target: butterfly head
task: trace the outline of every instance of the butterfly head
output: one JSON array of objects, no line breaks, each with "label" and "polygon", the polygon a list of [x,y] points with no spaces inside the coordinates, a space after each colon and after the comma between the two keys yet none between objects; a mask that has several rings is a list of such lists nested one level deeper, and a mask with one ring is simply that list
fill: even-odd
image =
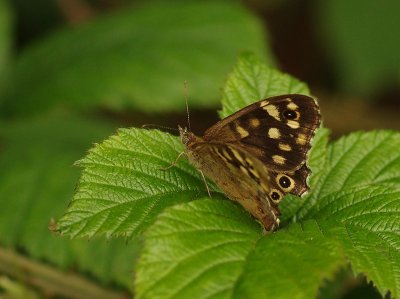
[{"label": "butterfly head", "polygon": [[181,141],[185,146],[189,146],[195,142],[199,138],[194,134],[186,127],[182,128],[183,127],[178,126]]}]

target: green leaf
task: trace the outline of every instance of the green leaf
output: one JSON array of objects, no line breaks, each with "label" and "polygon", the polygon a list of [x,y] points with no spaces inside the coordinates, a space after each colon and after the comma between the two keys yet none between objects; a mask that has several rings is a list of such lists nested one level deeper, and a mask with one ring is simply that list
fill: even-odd
[{"label": "green leaf", "polygon": [[343,229],[336,232],[336,237],[342,241],[342,245],[356,273],[364,273],[368,279],[372,280],[383,296],[389,289],[395,299],[400,295],[400,279],[398,275],[400,267],[400,186],[371,185],[348,190],[339,191],[321,199],[310,213],[309,218],[330,219],[341,223]]},{"label": "green leaf", "polygon": [[141,298],[231,298],[233,285],[240,274],[247,254],[254,245],[260,233],[260,228],[241,207],[225,200],[218,200],[204,199],[170,208],[160,215],[157,221],[147,233],[145,245],[137,269],[137,278],[135,283],[136,297]]},{"label": "green leaf", "polygon": [[383,6],[380,2],[358,0],[349,2],[345,0],[334,0],[332,1],[319,1],[319,18],[321,33],[326,39],[326,45],[329,49],[333,64],[338,71],[336,78],[343,89],[369,94],[391,84],[399,84],[400,64],[398,57],[400,50],[400,36],[394,28],[400,28],[400,20],[398,16],[400,9],[400,2],[396,0],[387,0]]},{"label": "green leaf", "polygon": [[[391,187],[365,187],[361,190],[352,190],[331,196],[330,206],[325,206],[324,210],[309,216],[309,218],[318,220],[314,232],[310,232],[308,236],[312,239],[308,248],[299,248],[303,242],[308,242],[303,233],[299,236],[293,235],[286,244],[279,244],[279,241],[263,239],[270,246],[262,247],[262,240],[258,245],[262,248],[249,255],[249,266],[243,271],[250,274],[243,277],[244,283],[239,282],[239,289],[244,288],[246,292],[257,294],[262,293],[279,297],[274,292],[285,288],[285,279],[298,282],[299,286],[286,292],[303,290],[304,294],[298,298],[308,298],[315,297],[316,285],[308,291],[314,291],[314,295],[307,292],[304,283],[308,280],[312,282],[320,282],[324,278],[330,278],[334,273],[335,265],[345,265],[346,260],[350,262],[355,274],[362,273],[371,281],[372,279],[383,296],[389,289],[392,293],[393,297],[397,297],[400,289],[400,280],[397,274],[400,269],[400,191]],[[307,269],[307,275],[298,277],[285,271],[296,272],[296,269]],[[261,275],[263,256],[269,261],[269,267],[263,270]],[[283,229],[273,236],[279,240],[281,233],[288,237]],[[257,287],[257,280],[267,281],[261,286]],[[297,225],[291,224],[288,229],[292,232]],[[302,229],[310,223],[310,220],[302,223]],[[272,276],[277,277],[278,282],[267,278]],[[330,269],[321,276],[321,269]],[[242,296],[248,298],[252,297],[239,292]],[[292,298],[295,294],[288,294],[287,298]],[[295,241],[292,237],[301,237]],[[258,275],[256,280],[253,273]],[[282,281],[281,289],[278,285]],[[295,257],[295,261],[290,259]],[[274,264],[278,261],[278,265]]]},{"label": "green leaf", "polygon": [[71,267],[82,272],[89,273],[103,282],[112,282],[130,289],[131,281],[131,273],[137,248],[136,244],[127,245],[125,240],[115,240],[111,242],[106,242],[102,240],[93,240],[89,242],[82,240],[71,240],[57,236],[49,232],[48,228],[51,218],[60,217],[73,194],[75,185],[79,174],[77,170],[72,167],[74,161],[83,154],[85,150],[93,141],[101,139],[112,131],[110,126],[98,122],[60,115],[50,116],[43,116],[39,119],[14,122],[1,122],[0,129],[0,241],[2,246],[14,249],[22,249],[30,258],[46,262],[59,268],[71,271]]},{"label": "green leaf", "polygon": [[323,280],[332,278],[334,274],[338,269],[346,264],[343,254],[339,249],[337,241],[333,238],[327,238],[325,234],[321,229],[320,224],[314,221],[309,221],[301,224],[292,225],[288,230],[282,230],[269,236],[265,236],[261,238],[254,250],[249,253],[241,276],[235,286],[233,298],[315,298]]},{"label": "green leaf", "polygon": [[362,273],[375,282],[382,295],[390,290],[394,298],[398,296],[400,281],[398,275],[400,268],[400,191],[390,187],[377,187],[373,189],[367,188],[358,192],[353,191],[335,198],[332,202],[333,208],[314,216],[314,220],[308,220],[298,224],[292,224],[274,234],[262,235],[251,220],[237,204],[229,201],[201,200],[168,208],[158,218],[155,224],[149,228],[140,260],[137,268],[136,291],[139,298],[314,298],[326,279],[332,279],[340,267],[344,267],[350,262],[355,274]]},{"label": "green leaf", "polygon": [[326,197],[335,192],[342,190],[349,190],[353,188],[377,184],[391,184],[400,186],[400,153],[398,149],[400,148],[400,133],[392,131],[375,131],[367,133],[361,132],[354,133],[340,139],[330,145],[327,151],[327,155],[323,174],[319,176],[314,188],[309,196],[304,199],[304,203],[300,209],[296,212],[295,219],[301,219],[305,217],[309,211],[314,207],[316,203],[320,204],[324,201]]},{"label": "green leaf", "polygon": [[95,106],[103,106],[113,109],[133,108],[153,112],[164,112],[170,110],[179,110],[184,107],[183,92],[183,81],[188,80],[192,107],[209,107],[217,103],[219,89],[238,52],[247,49],[265,56],[265,35],[258,20],[238,4],[224,1],[191,2],[183,2],[176,5],[159,1],[139,5],[111,15],[101,16],[92,22],[74,29],[65,29],[23,52],[17,61],[6,100],[1,110],[6,115],[41,111],[59,104],[63,107],[71,107],[85,109]]},{"label": "green leaf", "polygon": [[303,83],[287,74],[282,73],[261,62],[261,60],[251,53],[243,53],[239,58],[237,63],[233,71],[229,76],[223,91],[222,105],[222,109],[219,113],[222,119],[223,118],[256,101],[272,96],[291,93],[309,94],[308,87]]},{"label": "green leaf", "polygon": [[[172,164],[183,150],[183,146],[177,137],[155,130],[132,129],[120,129],[117,135],[111,137],[90,151],[88,156],[78,162],[78,165],[84,168],[77,193],[67,211],[58,224],[61,232],[73,237],[82,236],[91,236],[102,233],[115,236],[130,236],[135,235],[143,231],[165,207],[197,198],[206,195],[205,185],[199,173],[184,159],[179,160],[176,165]],[[174,166],[166,170],[162,169],[170,166]]]}]

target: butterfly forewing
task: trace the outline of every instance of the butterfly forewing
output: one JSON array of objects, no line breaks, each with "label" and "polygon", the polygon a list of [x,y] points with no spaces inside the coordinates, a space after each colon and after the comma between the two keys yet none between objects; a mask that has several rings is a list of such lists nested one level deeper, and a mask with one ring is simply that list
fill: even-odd
[{"label": "butterfly forewing", "polygon": [[310,142],[316,129],[320,124],[320,116],[318,107],[314,99],[304,95],[293,94],[274,97],[252,104],[222,120],[207,130],[203,139],[209,142],[231,143],[244,148],[249,152],[259,159],[272,170],[281,171],[293,171],[299,169],[305,161],[307,157],[307,153],[310,147]]}]

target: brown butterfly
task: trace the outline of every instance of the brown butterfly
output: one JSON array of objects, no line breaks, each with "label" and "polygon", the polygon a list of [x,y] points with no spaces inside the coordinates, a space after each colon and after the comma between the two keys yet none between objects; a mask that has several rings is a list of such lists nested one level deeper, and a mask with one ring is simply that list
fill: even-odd
[{"label": "brown butterfly", "polygon": [[309,96],[297,94],[287,94],[273,97],[254,103],[223,119],[208,129],[202,138],[185,129],[179,128],[182,142],[186,147],[185,152],[190,162],[210,179],[231,199],[238,202],[257,219],[261,222],[266,231],[272,231],[278,228],[280,214],[278,205],[286,193],[290,193],[299,196],[303,195],[309,188],[307,180],[311,172],[307,165],[308,154],[315,131],[320,125],[320,112],[316,100]]}]

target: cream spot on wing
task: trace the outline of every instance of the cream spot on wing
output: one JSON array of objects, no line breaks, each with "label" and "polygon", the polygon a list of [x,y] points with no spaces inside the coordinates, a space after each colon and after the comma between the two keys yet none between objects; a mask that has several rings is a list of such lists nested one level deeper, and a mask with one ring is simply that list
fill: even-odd
[{"label": "cream spot on wing", "polygon": [[280,121],[280,117],[279,112],[276,106],[274,105],[268,105],[262,108],[271,116],[275,118],[275,119]]},{"label": "cream spot on wing", "polygon": [[260,107],[263,107],[269,104],[269,101],[263,100],[265,101],[261,101],[260,103]]},{"label": "cream spot on wing", "polygon": [[248,158],[245,158],[245,162],[250,166],[253,166],[253,162]]},{"label": "cream spot on wing", "polygon": [[251,168],[249,168],[248,171],[250,171],[256,178],[260,178],[259,174],[258,173],[255,169]]},{"label": "cream spot on wing", "polygon": [[298,127],[300,126],[299,122],[292,120],[288,120],[287,123],[288,126],[294,129],[300,128]]},{"label": "cream spot on wing", "polygon": [[299,108],[298,105],[293,102],[290,102],[287,106],[288,109],[293,110],[297,110]]},{"label": "cream spot on wing", "polygon": [[268,131],[268,136],[273,139],[277,139],[280,138],[281,134],[280,136],[280,131],[276,128],[270,128]]},{"label": "cream spot on wing", "polygon": [[277,155],[273,155],[275,156],[272,156],[273,161],[278,164],[282,165],[285,164],[286,160],[283,156]]},{"label": "cream spot on wing", "polygon": [[249,176],[248,170],[243,166],[240,166],[240,170],[247,176]]},{"label": "cream spot on wing", "polygon": [[239,134],[240,134],[241,138],[245,138],[245,137],[249,136],[249,132],[247,131],[242,127],[238,125],[236,125],[236,129]]},{"label": "cream spot on wing", "polygon": [[221,153],[218,151],[216,151],[216,153],[221,159],[227,163],[228,163],[228,161],[226,157]]},{"label": "cream spot on wing", "polygon": [[233,149],[231,149],[234,156],[242,165],[244,165],[244,161],[240,154],[235,150]]},{"label": "cream spot on wing", "polygon": [[269,188],[268,185],[264,184],[266,183],[261,182],[260,184],[262,189],[267,192],[269,192]]},{"label": "cream spot on wing", "polygon": [[296,139],[296,143],[300,145],[305,145],[307,141],[307,139],[305,135],[301,133],[299,134],[298,135]]},{"label": "cream spot on wing", "polygon": [[224,157],[225,156],[228,160],[232,160],[232,158],[229,153],[225,150],[222,151]]},{"label": "cream spot on wing", "polygon": [[254,128],[257,128],[260,124],[260,120],[256,118],[252,118],[251,120],[250,118],[250,126]]},{"label": "cream spot on wing", "polygon": [[292,149],[290,145],[285,143],[279,143],[279,148],[284,151],[291,151]]}]

